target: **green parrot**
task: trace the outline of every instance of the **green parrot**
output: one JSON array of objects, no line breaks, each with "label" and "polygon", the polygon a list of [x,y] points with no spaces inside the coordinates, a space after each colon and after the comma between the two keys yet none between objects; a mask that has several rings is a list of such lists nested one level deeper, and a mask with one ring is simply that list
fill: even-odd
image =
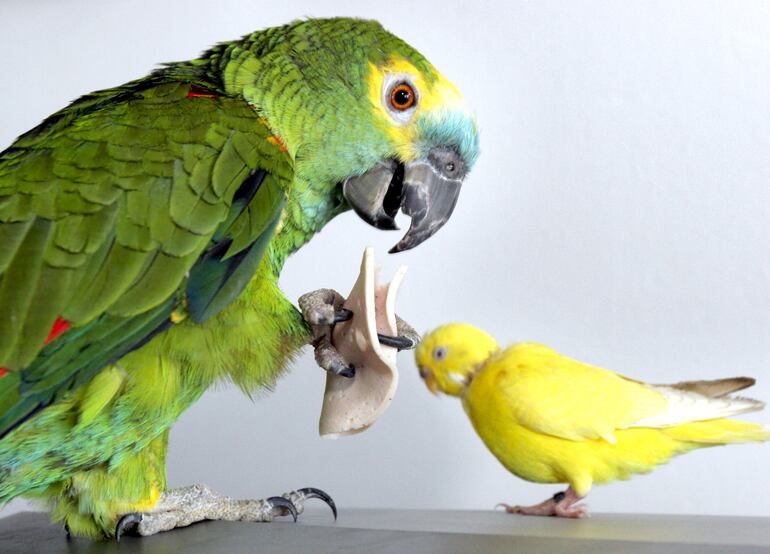
[{"label": "green parrot", "polygon": [[[306,298],[300,312],[282,293],[277,284],[284,262],[337,214],[351,208],[377,229],[394,229],[398,210],[411,217],[411,227],[390,252],[410,249],[432,236],[451,216],[464,178],[478,155],[477,125],[457,89],[414,49],[372,21],[336,18],[302,20],[219,44],[192,61],[167,64],[135,82],[85,95],[17,139],[0,158],[0,506],[19,495],[45,500],[53,518],[73,534],[98,539],[117,537],[129,528],[144,536],[204,519],[268,521],[277,515],[297,514],[306,498],[318,497],[334,506],[326,494],[311,487],[264,500],[235,500],[198,485],[176,489],[166,488],[165,461],[169,428],[212,384],[229,380],[248,393],[273,385],[302,346],[314,342],[321,367],[347,376],[356,371],[318,339],[345,316],[333,291],[320,291]],[[402,321],[398,337],[382,337],[401,348],[414,346],[418,338]]]}]

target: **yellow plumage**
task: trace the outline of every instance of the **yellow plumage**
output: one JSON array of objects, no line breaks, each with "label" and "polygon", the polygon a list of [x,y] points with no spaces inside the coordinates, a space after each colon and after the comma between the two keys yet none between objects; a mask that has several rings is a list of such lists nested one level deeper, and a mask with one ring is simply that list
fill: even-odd
[{"label": "yellow plumage", "polygon": [[762,409],[763,402],[728,395],[754,383],[753,379],[743,378],[664,385],[652,385],[632,380],[612,372],[575,361],[539,344],[522,343],[501,351],[492,337],[471,325],[451,324],[439,328],[425,338],[415,354],[420,372],[430,390],[461,397],[465,409],[476,431],[490,450],[509,471],[526,480],[542,483],[568,483],[571,489],[565,501],[564,494],[533,508],[512,508],[508,511],[577,517],[585,515],[585,510],[568,507],[587,494],[593,485],[628,478],[635,474],[647,472],[678,454],[702,447],[735,443],[770,440],[770,429],[758,424],[727,419],[731,415]]}]

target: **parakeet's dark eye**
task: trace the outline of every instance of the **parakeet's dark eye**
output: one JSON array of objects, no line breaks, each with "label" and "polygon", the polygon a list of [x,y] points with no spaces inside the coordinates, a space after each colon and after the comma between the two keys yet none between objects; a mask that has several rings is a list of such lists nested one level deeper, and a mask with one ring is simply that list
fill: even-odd
[{"label": "parakeet's dark eye", "polygon": [[391,90],[390,101],[393,108],[403,111],[412,107],[415,103],[416,99],[414,91],[410,85],[402,82],[398,84]]},{"label": "parakeet's dark eye", "polygon": [[445,359],[447,354],[447,348],[442,346],[440,347],[436,347],[433,351],[433,358],[438,361],[441,361]]}]

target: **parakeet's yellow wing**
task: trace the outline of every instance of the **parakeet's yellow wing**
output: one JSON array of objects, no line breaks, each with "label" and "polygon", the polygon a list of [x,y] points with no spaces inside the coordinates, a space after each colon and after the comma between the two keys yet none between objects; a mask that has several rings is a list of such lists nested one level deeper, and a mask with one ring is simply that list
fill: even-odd
[{"label": "parakeet's yellow wing", "polygon": [[508,349],[490,364],[496,373],[495,386],[507,399],[517,421],[522,425],[534,431],[576,441],[601,438],[613,443],[615,430],[633,427],[668,427],[690,422],[724,417],[761,408],[761,403],[748,399],[729,397],[714,398],[699,393],[664,385],[650,385],[632,380],[615,373],[570,359],[545,346],[532,343],[522,343]]}]

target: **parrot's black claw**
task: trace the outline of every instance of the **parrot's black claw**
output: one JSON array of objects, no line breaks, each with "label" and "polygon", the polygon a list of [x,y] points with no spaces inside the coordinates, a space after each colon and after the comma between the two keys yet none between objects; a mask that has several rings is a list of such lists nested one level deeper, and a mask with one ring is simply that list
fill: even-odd
[{"label": "parrot's black claw", "polygon": [[115,538],[116,542],[120,541],[122,535],[135,529],[140,522],[142,521],[143,517],[141,513],[129,513],[124,515],[118,520],[115,531]]},{"label": "parrot's black claw", "polygon": [[63,528],[66,534],[66,537],[68,541],[72,539],[71,531],[68,524],[66,523],[64,523]]},{"label": "parrot's black claw", "polygon": [[266,499],[266,502],[270,504],[273,509],[278,509],[281,513],[281,515],[287,515],[286,512],[292,516],[295,523],[297,521],[298,513],[297,509],[293,502],[283,497],[275,496]]},{"label": "parrot's black claw", "polygon": [[338,375],[347,378],[351,378],[355,377],[356,371],[355,367],[353,365],[350,365],[335,373]]},{"label": "parrot's black claw", "polygon": [[298,489],[297,493],[298,492],[304,495],[306,499],[311,498],[316,498],[321,500],[327,504],[332,511],[335,522],[337,519],[337,510],[336,505],[330,495],[323,491],[319,489],[311,487],[305,487],[307,488]]},{"label": "parrot's black claw", "polygon": [[346,308],[342,308],[335,313],[333,322],[335,324],[343,322],[350,320],[353,316],[353,312]]},{"label": "parrot's black claw", "polygon": [[414,348],[417,344],[413,339],[407,336],[391,336],[378,333],[377,336],[380,344],[396,348],[399,350],[406,350]]}]

